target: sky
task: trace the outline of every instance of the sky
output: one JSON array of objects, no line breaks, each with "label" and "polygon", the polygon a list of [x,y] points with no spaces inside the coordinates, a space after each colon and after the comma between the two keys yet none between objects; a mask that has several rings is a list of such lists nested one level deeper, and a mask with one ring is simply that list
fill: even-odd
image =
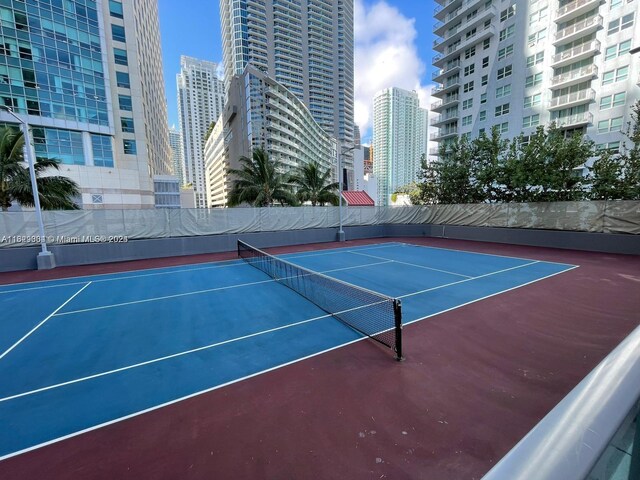
[{"label": "sky", "polygon": [[[423,108],[430,104],[431,73],[434,69],[431,65],[433,34],[433,0],[354,0],[355,66],[355,123],[360,126],[364,143],[368,143],[371,135],[373,95],[383,88],[394,86],[418,91]],[[180,69],[180,56],[185,55],[216,62],[222,62],[222,53],[220,33],[219,0],[189,0],[183,3],[172,0],[159,0],[159,9],[163,56],[163,64],[170,125],[178,125],[176,90],[176,75]]]}]

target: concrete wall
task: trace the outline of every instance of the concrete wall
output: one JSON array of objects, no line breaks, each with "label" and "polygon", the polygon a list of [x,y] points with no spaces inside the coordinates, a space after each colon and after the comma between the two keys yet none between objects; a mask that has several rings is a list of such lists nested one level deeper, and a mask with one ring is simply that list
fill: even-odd
[{"label": "concrete wall", "polygon": [[[104,243],[53,245],[49,249],[54,253],[57,266],[83,265],[154,258],[235,251],[237,238],[259,247],[268,247],[337,241],[337,228],[313,229],[237,234],[133,240],[126,243]],[[345,227],[346,238],[350,240],[372,238],[397,237],[430,237],[459,239],[610,253],[640,255],[640,237],[633,235],[541,230],[439,225],[395,225],[386,225]],[[39,247],[0,248],[0,272],[35,269]]]}]

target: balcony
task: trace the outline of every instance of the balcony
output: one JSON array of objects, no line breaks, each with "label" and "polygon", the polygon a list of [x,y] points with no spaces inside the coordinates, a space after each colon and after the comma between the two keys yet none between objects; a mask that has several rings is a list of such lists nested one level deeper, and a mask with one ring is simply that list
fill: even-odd
[{"label": "balcony", "polygon": [[590,42],[577,46],[552,56],[552,67],[556,68],[564,66],[593,56],[601,51],[601,45],[598,39]]},{"label": "balcony", "polygon": [[446,63],[454,59],[458,55],[466,49],[490,37],[495,35],[495,25],[489,25],[489,26],[462,40],[458,45],[453,48],[451,48],[441,54],[436,55],[433,60],[433,65],[437,67],[443,68]]},{"label": "balcony", "polygon": [[555,22],[559,24],[563,23],[588,12],[599,6],[603,2],[600,0],[576,0],[558,9],[556,15]]},{"label": "balcony", "polygon": [[448,107],[453,106],[459,102],[457,93],[445,98],[443,100],[436,102],[431,103],[431,110],[436,112]]},{"label": "balcony", "polygon": [[460,87],[460,81],[459,77],[453,80],[449,81],[444,84],[437,87],[433,90],[432,95],[437,96],[441,96],[454,91]]},{"label": "balcony", "polygon": [[[464,18],[459,27],[452,31],[447,29],[438,35],[444,38],[441,40],[434,40],[433,49],[437,51],[441,51],[444,49],[445,43],[460,39],[464,41],[464,35],[474,28],[480,28],[483,21],[496,15],[496,7],[492,5],[480,7],[474,16],[468,19]],[[461,13],[465,13],[469,10],[464,9]]]},{"label": "balcony", "polygon": [[594,89],[588,89],[582,90],[565,95],[559,96],[551,99],[549,107],[550,111],[576,106],[582,104],[589,103],[595,100],[596,93]]},{"label": "balcony", "polygon": [[570,116],[557,118],[554,120],[559,128],[571,128],[586,125],[592,123],[593,119],[593,115],[589,112],[582,112],[584,113],[575,114]]},{"label": "balcony", "polygon": [[430,134],[430,140],[435,141],[443,140],[443,139],[455,136],[459,135],[458,134],[458,129],[456,125],[455,127],[446,129],[442,129],[438,132]]},{"label": "balcony", "polygon": [[464,0],[461,2],[458,0],[450,0],[445,2],[444,2],[442,6],[438,5],[434,11],[434,17],[445,24],[455,19],[461,14],[469,10],[469,8],[483,0]]},{"label": "balcony", "polygon": [[429,151],[429,155],[432,156],[438,156],[439,154],[439,149],[437,148],[430,148]]},{"label": "balcony", "polygon": [[435,118],[430,121],[430,125],[436,127],[441,125],[449,121],[456,120],[459,118],[459,114],[456,108],[456,111],[443,114],[442,114]]},{"label": "balcony", "polygon": [[596,15],[592,17],[585,19],[558,31],[555,35],[554,45],[559,45],[571,42],[580,37],[593,33],[602,27],[603,21],[603,17],[600,15]]},{"label": "balcony", "polygon": [[551,81],[551,89],[554,90],[571,86],[598,77],[598,68],[594,65],[589,65],[563,74],[554,76]]},{"label": "balcony", "polygon": [[460,66],[460,60],[455,60],[448,64],[443,68],[437,71],[432,73],[432,81],[440,82],[444,77],[451,74],[456,72],[455,71],[459,70]]}]

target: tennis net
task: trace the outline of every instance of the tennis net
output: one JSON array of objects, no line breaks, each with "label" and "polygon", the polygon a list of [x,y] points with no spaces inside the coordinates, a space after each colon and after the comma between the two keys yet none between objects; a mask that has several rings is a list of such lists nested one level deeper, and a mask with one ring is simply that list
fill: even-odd
[{"label": "tennis net", "polygon": [[402,326],[401,301],[333,278],[317,272],[312,271],[271,255],[238,239],[238,256],[251,265],[264,272],[278,282],[288,287],[343,323],[360,333],[392,349],[395,353],[398,360],[402,360]]}]

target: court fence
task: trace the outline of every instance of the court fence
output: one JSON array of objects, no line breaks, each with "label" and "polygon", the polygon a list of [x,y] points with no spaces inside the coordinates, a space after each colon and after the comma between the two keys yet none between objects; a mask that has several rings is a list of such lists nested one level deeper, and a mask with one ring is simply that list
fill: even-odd
[{"label": "court fence", "polygon": [[[339,224],[339,207],[273,207],[267,208],[110,210],[43,211],[47,243],[54,244],[85,243],[140,239],[182,237],[223,234],[232,234],[325,228],[337,228]],[[343,212],[343,226],[352,226],[425,224],[553,230],[598,233],[640,234],[640,201],[585,201],[571,202],[440,205],[396,207],[344,207]],[[0,248],[35,245],[40,242],[34,211],[0,213]]]}]

